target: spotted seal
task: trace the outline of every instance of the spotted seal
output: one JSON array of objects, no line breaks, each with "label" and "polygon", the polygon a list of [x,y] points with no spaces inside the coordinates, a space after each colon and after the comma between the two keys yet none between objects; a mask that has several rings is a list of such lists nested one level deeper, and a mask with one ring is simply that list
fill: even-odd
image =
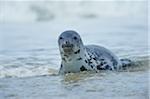
[{"label": "spotted seal", "polygon": [[67,30],[62,33],[61,34],[58,39],[59,49],[61,56],[62,61],[61,62],[61,66],[59,72],[61,74],[63,74],[73,72],[73,73],[83,71],[89,71],[94,70],[92,71],[98,72],[101,70],[118,70],[122,68],[124,66],[129,64],[130,62],[130,60],[126,59],[119,60],[117,56],[112,53],[112,52],[105,48],[100,46],[94,45],[88,45],[86,46],[84,45],[80,36],[76,31],[71,30]]}]

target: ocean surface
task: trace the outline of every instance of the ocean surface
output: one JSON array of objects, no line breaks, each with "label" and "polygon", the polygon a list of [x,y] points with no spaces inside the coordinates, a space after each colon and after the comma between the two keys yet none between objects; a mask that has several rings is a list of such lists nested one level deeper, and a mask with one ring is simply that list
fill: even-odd
[{"label": "ocean surface", "polygon": [[[65,2],[61,3],[57,2],[49,3],[45,1],[47,3],[21,2],[0,1],[1,12],[0,21],[0,99],[93,99],[149,99],[149,93],[148,91],[149,87],[149,64],[148,35],[148,23],[147,17],[146,2],[141,1],[137,2],[100,2],[91,3],[87,2]],[[61,61],[57,42],[59,34],[66,30],[75,30],[80,34],[84,44],[95,44],[106,47],[116,54],[120,58],[129,58],[135,63],[125,70],[117,71],[102,71],[99,73],[86,72],[76,73],[71,73],[64,76],[57,75]],[[51,14],[46,14],[49,10],[46,9],[50,9],[50,10]],[[70,11],[75,6],[74,12]],[[18,8],[18,14],[14,10]],[[55,8],[54,11],[50,8]],[[10,16],[7,14],[11,12]],[[133,10],[130,10],[131,6]]]}]

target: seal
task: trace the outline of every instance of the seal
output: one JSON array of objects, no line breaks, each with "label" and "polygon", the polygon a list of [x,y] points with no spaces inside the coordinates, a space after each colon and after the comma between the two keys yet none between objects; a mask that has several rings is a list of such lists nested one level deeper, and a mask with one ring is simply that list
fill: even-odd
[{"label": "seal", "polygon": [[82,71],[93,71],[98,72],[101,70],[118,70],[123,69],[121,68],[128,65],[132,62],[128,59],[124,59],[118,60],[120,59],[109,50],[103,47],[96,45],[84,45],[80,36],[76,31],[71,30],[67,30],[62,33],[61,34],[58,39],[59,49],[61,56],[62,61],[61,62],[61,66],[59,72],[59,74],[74,73]]}]

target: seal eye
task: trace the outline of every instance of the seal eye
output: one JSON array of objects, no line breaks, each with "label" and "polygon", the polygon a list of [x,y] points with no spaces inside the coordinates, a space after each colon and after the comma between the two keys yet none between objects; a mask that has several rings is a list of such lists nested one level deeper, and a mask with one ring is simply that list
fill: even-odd
[{"label": "seal eye", "polygon": [[58,39],[62,40],[64,38],[61,37]]},{"label": "seal eye", "polygon": [[73,39],[76,40],[77,40],[77,39],[76,35]]}]

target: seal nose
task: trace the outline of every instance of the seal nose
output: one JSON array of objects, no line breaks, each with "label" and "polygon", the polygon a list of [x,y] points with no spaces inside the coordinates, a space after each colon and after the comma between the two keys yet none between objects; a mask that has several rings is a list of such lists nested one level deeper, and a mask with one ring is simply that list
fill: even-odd
[{"label": "seal nose", "polygon": [[67,45],[70,44],[69,41],[65,41],[66,46]]},{"label": "seal nose", "polygon": [[72,45],[69,41],[64,41],[63,45],[62,43],[62,48],[72,48],[73,47],[73,43]]}]

